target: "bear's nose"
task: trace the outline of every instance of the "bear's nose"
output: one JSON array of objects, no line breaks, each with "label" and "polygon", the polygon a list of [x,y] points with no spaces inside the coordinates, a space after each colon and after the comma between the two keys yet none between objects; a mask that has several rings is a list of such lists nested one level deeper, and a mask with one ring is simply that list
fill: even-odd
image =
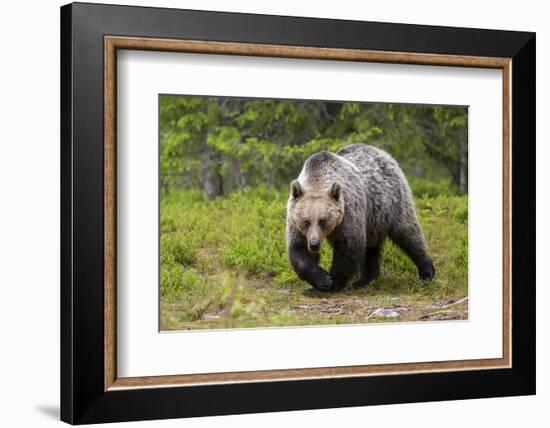
[{"label": "bear's nose", "polygon": [[320,248],[320,241],[318,240],[311,240],[309,243],[309,247],[312,252],[318,252]]}]

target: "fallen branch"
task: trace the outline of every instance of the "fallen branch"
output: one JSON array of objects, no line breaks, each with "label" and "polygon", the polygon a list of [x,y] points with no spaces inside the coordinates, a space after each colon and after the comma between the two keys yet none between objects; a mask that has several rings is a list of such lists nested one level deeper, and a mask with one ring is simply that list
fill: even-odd
[{"label": "fallen branch", "polygon": [[465,297],[449,304],[440,307],[443,309],[458,305],[468,300],[468,297]]},{"label": "fallen branch", "polygon": [[460,314],[464,313],[464,310],[440,310],[435,312],[424,315],[419,319],[422,320],[428,320],[435,316],[446,315],[456,314]]}]

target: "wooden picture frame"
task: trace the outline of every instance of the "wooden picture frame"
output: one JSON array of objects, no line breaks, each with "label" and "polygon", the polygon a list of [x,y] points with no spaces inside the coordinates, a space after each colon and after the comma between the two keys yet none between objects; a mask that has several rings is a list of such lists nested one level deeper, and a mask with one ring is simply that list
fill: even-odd
[{"label": "wooden picture frame", "polygon": [[[528,394],[535,393],[535,209],[535,123],[535,34],[529,33],[360,22],[118,6],[71,4],[61,8],[61,130],[62,251],[61,264],[61,419],[72,424],[87,423],[395,403]],[[454,66],[501,69],[503,74],[503,292],[503,358],[380,365],[334,367],[127,378],[116,376],[116,49],[129,49],[195,53]]]}]

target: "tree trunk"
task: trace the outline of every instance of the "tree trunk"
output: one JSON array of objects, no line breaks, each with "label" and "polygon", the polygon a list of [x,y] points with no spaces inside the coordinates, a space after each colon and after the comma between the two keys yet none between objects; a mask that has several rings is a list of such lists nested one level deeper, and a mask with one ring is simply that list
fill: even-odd
[{"label": "tree trunk", "polygon": [[416,176],[417,177],[423,177],[423,168],[421,164],[419,159],[417,158],[414,165],[414,173]]},{"label": "tree trunk", "polygon": [[[271,195],[272,189],[273,191],[276,175],[276,171],[275,166],[273,166],[271,169],[269,179],[269,191]],[[275,164],[273,162],[270,164],[274,165]]]},{"label": "tree trunk", "polygon": [[239,190],[243,190],[245,188],[246,184],[246,178],[242,170],[241,166],[240,161],[236,160],[234,161],[233,162],[233,179],[235,183],[235,187],[239,189]]},{"label": "tree trunk", "polygon": [[221,158],[220,154],[213,151],[209,148],[205,147],[201,156],[201,171],[200,169],[202,186],[209,200],[211,200],[223,195],[223,179],[220,171],[221,167]]},{"label": "tree trunk", "polygon": [[460,193],[468,193],[468,175],[467,142],[467,138],[461,138],[460,143],[460,150],[459,163],[460,161],[459,183]]}]

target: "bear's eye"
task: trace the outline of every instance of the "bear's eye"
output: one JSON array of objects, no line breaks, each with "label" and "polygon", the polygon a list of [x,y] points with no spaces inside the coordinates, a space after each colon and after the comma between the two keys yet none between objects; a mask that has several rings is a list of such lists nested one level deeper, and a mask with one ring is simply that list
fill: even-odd
[{"label": "bear's eye", "polygon": [[322,229],[323,228],[326,226],[326,220],[324,219],[320,219],[319,221],[319,225]]},{"label": "bear's eye", "polygon": [[305,220],[304,222],[304,226],[305,228],[309,228],[311,224],[309,220]]}]

